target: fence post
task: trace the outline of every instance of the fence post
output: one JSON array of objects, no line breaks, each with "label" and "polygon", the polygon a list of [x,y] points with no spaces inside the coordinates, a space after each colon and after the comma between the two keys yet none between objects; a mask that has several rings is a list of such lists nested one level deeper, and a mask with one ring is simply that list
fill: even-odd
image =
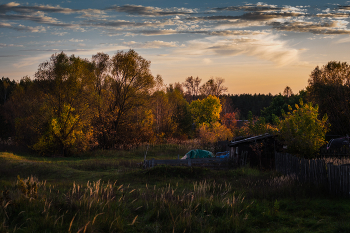
[{"label": "fence post", "polygon": [[350,168],[348,165],[347,168],[347,197],[350,197]]},{"label": "fence post", "polygon": [[151,165],[152,169],[155,165],[155,160],[156,159],[152,158],[152,167]]},{"label": "fence post", "polygon": [[275,170],[278,171],[278,154],[275,150],[274,154],[275,152]]},{"label": "fence post", "polygon": [[188,165],[190,168],[192,164],[191,163],[191,158],[188,158]]},{"label": "fence post", "polygon": [[327,163],[328,178],[329,186],[329,191],[331,194],[332,190],[332,184],[333,186],[332,181],[332,174],[331,172],[333,163]]}]

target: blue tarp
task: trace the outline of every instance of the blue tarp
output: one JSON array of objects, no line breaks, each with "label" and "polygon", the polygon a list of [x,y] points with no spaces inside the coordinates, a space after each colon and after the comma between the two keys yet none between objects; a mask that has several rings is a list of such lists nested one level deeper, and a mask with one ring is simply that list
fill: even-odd
[{"label": "blue tarp", "polygon": [[194,150],[192,150],[187,153],[185,153],[187,154],[183,157],[187,159],[188,158],[194,159],[197,158],[213,158],[214,156],[212,152],[204,150],[196,149]]},{"label": "blue tarp", "polygon": [[216,157],[219,158],[225,158],[229,157],[229,151],[224,151],[226,152],[220,152],[216,153]]}]

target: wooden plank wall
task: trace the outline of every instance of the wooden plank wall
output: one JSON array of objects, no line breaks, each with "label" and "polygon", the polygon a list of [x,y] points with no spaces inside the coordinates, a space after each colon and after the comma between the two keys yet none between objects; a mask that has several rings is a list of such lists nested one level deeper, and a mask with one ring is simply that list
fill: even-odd
[{"label": "wooden plank wall", "polygon": [[337,196],[350,197],[350,164],[345,164],[336,166],[331,163],[327,163],[327,165],[323,159],[315,159],[309,160],[297,157],[290,154],[282,153],[275,152],[275,162],[276,170],[281,173],[285,175],[294,175],[298,181],[303,182],[310,182],[317,185],[328,185],[330,193]]}]

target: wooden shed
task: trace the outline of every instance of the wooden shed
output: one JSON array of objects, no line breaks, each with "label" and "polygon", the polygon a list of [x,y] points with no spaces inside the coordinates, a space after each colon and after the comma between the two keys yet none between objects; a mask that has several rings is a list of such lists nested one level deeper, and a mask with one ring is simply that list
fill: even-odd
[{"label": "wooden shed", "polygon": [[228,143],[230,153],[230,157],[239,164],[244,165],[248,163],[252,166],[257,166],[266,168],[270,168],[274,167],[274,162],[275,140],[275,136],[267,133],[262,135],[247,137],[242,137],[236,138]]}]

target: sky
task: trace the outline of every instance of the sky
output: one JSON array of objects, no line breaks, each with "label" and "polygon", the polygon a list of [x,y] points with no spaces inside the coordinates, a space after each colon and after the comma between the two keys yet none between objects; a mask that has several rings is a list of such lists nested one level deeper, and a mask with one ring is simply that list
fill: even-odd
[{"label": "sky", "polygon": [[350,1],[331,1],[317,0],[299,1],[274,0],[262,2],[215,0],[178,0],[174,1],[156,0],[95,0],[47,1],[33,0],[9,2],[0,0],[0,77],[7,77],[18,81],[25,76],[33,78],[40,64],[50,59],[51,55],[62,51],[67,54],[89,59],[94,55],[100,52],[106,53],[112,56],[117,52],[133,49],[140,55],[151,62],[151,71],[154,76],[160,74],[167,85],[177,82],[183,83],[190,76],[202,78],[202,84],[211,78],[221,77],[225,80],[224,84],[228,89],[228,94],[258,93],[265,94],[275,94],[282,93],[285,87],[289,85],[295,94],[307,86],[309,76],[315,67],[325,65],[330,61],[350,62]]}]

